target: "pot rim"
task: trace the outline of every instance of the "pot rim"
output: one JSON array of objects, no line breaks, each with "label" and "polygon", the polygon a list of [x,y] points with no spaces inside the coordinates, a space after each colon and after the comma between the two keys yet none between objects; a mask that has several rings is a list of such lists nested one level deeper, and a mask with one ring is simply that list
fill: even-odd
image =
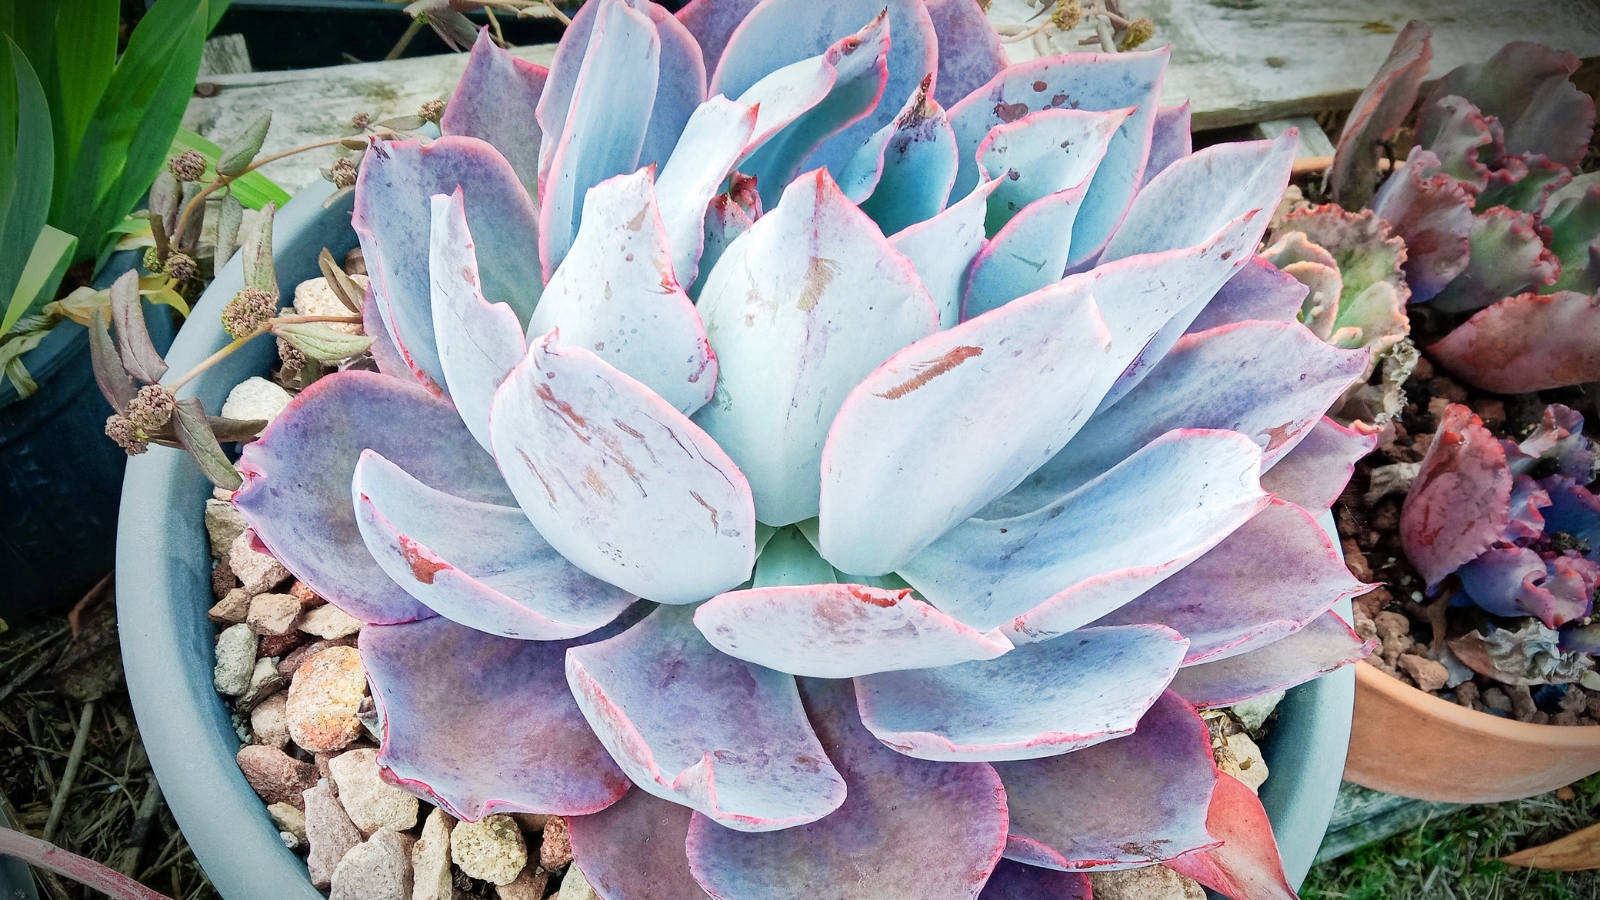
[{"label": "pot rim", "polygon": [[1407,684],[1380,671],[1368,664],[1358,664],[1355,678],[1359,690],[1369,690],[1382,694],[1400,704],[1413,709],[1426,718],[1439,720],[1457,728],[1478,733],[1499,740],[1578,751],[1600,749],[1600,726],[1563,726],[1522,722],[1463,707]]}]

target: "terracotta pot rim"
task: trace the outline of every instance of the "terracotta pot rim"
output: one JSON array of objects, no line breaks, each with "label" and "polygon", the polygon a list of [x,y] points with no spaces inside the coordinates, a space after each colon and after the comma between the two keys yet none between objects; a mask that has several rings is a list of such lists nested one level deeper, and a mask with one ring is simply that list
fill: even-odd
[{"label": "terracotta pot rim", "polygon": [[1395,702],[1414,709],[1425,718],[1443,720],[1464,730],[1476,732],[1504,741],[1578,750],[1587,749],[1600,749],[1600,726],[1565,726],[1533,724],[1496,716],[1467,708],[1445,700],[1407,684],[1363,662],[1356,665],[1358,687],[1386,695]]}]

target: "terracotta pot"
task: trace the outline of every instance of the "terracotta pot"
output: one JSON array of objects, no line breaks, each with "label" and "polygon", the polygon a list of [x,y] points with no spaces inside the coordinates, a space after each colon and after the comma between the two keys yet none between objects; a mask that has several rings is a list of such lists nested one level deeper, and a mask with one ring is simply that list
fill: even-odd
[{"label": "terracotta pot", "polygon": [[1409,686],[1367,664],[1357,665],[1354,722],[1344,778],[1365,787],[1424,800],[1460,803],[1501,802],[1529,797],[1570,784],[1600,770],[1600,726],[1570,727],[1528,724],[1465,708]]}]

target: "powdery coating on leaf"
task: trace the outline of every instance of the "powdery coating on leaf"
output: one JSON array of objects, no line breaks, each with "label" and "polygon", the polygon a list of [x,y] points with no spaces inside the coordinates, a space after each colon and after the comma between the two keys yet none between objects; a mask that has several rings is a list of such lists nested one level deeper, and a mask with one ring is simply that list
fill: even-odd
[{"label": "powdery coating on leaf", "polygon": [[[560,98],[553,90],[566,59],[559,52],[552,65],[553,75],[538,109],[546,140],[541,149],[539,256],[545,278],[553,274],[572,244],[588,189],[610,177],[633,171],[639,161],[657,92],[663,44],[649,15],[630,9],[624,0],[598,0],[588,40],[570,95],[570,103],[557,128],[552,113]],[[561,41],[565,49],[572,34]]]},{"label": "powdery coating on leaf", "polygon": [[1189,642],[1163,626],[1137,626],[1082,629],[1052,640],[1022,645],[998,658],[935,668],[875,674],[854,679],[863,723],[882,743],[904,754],[923,759],[947,761],[1026,760],[1068,753],[1133,733],[1140,717],[1158,698],[1179,667]]},{"label": "powdery coating on leaf", "polygon": [[1505,149],[1508,154],[1541,153],[1572,169],[1583,159],[1595,122],[1595,102],[1568,80],[1579,67],[1578,56],[1537,43],[1517,41],[1507,44],[1483,63],[1461,66],[1442,77],[1427,97],[1417,128],[1419,143],[1427,146],[1438,126],[1434,101],[1451,94],[1467,98],[1487,115],[1497,117],[1505,131]]},{"label": "powdery coating on leaf", "polygon": [[1013,648],[1011,642],[995,630],[984,634],[949,617],[904,590],[890,591],[857,584],[817,584],[759,588],[721,594],[696,609],[694,623],[713,646],[731,656],[794,675],[823,678],[847,678],[880,672],[941,666],[997,657]]},{"label": "powdery coating on leaf", "polygon": [[[1205,553],[1271,501],[1258,485],[1260,448],[1235,432],[1190,430],[1164,434],[1112,470],[1050,506],[1024,516],[993,520],[971,519],[949,532],[898,572],[940,609],[981,630],[1003,625],[1013,642],[1046,640],[1109,614]],[[1174,508],[1173,497],[1184,497],[1181,508]]]},{"label": "powdery coating on leaf", "polygon": [[1376,641],[1363,641],[1336,612],[1328,611],[1288,636],[1242,654],[1182,668],[1172,680],[1171,690],[1198,708],[1224,707],[1296,686],[1345,665],[1359,661],[1377,649]]},{"label": "powdery coating on leaf", "polygon": [[1491,173],[1485,161],[1498,161],[1503,155],[1503,132],[1498,121],[1481,113],[1477,107],[1464,98],[1454,95],[1428,99],[1422,121],[1429,123],[1430,133],[1426,140],[1419,141],[1419,146],[1435,154],[1445,172],[1468,188],[1474,196],[1488,186]]},{"label": "powdery coating on leaf", "polygon": [[808,724],[792,677],[723,655],[706,642],[694,626],[690,609],[662,606],[634,628],[615,638],[568,652],[566,669],[573,696],[600,740],[639,788],[712,817],[720,826],[741,831],[770,831],[794,827],[825,817],[842,803],[847,789]]},{"label": "powdery coating on leaf", "polygon": [[468,500],[508,506],[515,502],[487,453],[478,445],[451,406],[414,383],[370,372],[350,371],[326,375],[301,392],[255,442],[248,443],[238,465],[246,481],[233,500],[271,554],[317,594],[364,622],[385,624],[425,618],[433,614],[388,577],[367,552],[350,499],[351,478],[363,449],[373,449],[430,486]]},{"label": "powdery coating on leaf", "polygon": [[760,0],[692,0],[675,14],[678,19],[694,37],[701,50],[705,73],[714,73],[722,53],[734,31]]},{"label": "powdery coating on leaf", "polygon": [[890,236],[889,243],[911,262],[920,280],[929,292],[938,312],[939,329],[948,329],[960,322],[961,304],[971,263],[986,241],[984,226],[987,198],[999,185],[998,181],[988,180],[935,216]]},{"label": "powdery coating on leaf", "polygon": [[1164,625],[1182,634],[1190,643],[1183,662],[1185,666],[1223,659],[1257,649],[1297,631],[1333,607],[1340,600],[1371,589],[1352,577],[1332,542],[1310,514],[1291,504],[1277,499],[1216,546],[1175,575],[1094,624],[1100,626],[1150,623]]},{"label": "powdery coating on leaf", "polygon": [[751,584],[756,589],[789,586],[830,585],[837,581],[836,571],[818,555],[804,534],[793,525],[776,530],[762,546]]},{"label": "powdery coating on leaf", "polygon": [[733,463],[707,435],[648,388],[581,348],[561,348],[554,333],[534,341],[525,360],[498,390],[491,413],[491,436],[506,479],[529,519],[551,545],[580,569],[637,595],[662,603],[693,603],[732,587],[747,578],[754,561],[755,523],[749,486]]},{"label": "powdery coating on leaf", "polygon": [[360,240],[373,294],[386,329],[417,379],[434,391],[442,391],[445,379],[436,348],[429,269],[433,195],[461,190],[483,280],[479,288],[490,302],[506,302],[523,320],[533,311],[542,281],[532,252],[539,237],[537,211],[513,168],[493,146],[472,137],[444,137],[425,145],[420,141],[372,142],[361,165],[352,224]]},{"label": "powdery coating on leaf", "polygon": [[364,294],[361,306],[362,332],[374,339],[368,348],[379,371],[388,376],[408,379],[412,377],[407,363],[387,331],[377,307],[373,292],[369,288]]},{"label": "powdery coating on leaf", "polygon": [[1406,255],[1404,266],[1406,282],[1411,290],[1410,303],[1425,302],[1436,295],[1468,266],[1469,238],[1473,220],[1473,197],[1466,187],[1441,169],[1439,158],[1430,151],[1417,148],[1408,158],[1403,168],[1388,179],[1373,204],[1374,210],[1405,243]]},{"label": "powdery coating on leaf", "polygon": [[483,29],[474,43],[466,70],[447,104],[439,125],[442,134],[475,137],[494,145],[509,161],[530,196],[538,192],[538,152],[543,133],[536,118],[536,110],[549,73],[545,67],[520,59],[495,45],[489,31]]},{"label": "powdery coating on leaf", "polygon": [[1185,101],[1183,105],[1172,107],[1158,107],[1152,137],[1151,149],[1141,188],[1171,164],[1193,153],[1191,127],[1192,117],[1191,102]]},{"label": "powdery coating on leaf", "polygon": [[1590,612],[1600,567],[1583,558],[1553,555],[1548,560],[1534,550],[1522,547],[1494,547],[1460,568],[1459,573],[1463,589],[1472,601],[1493,615],[1510,617],[1535,616],[1552,629],[1584,619]]},{"label": "powdery coating on leaf", "polygon": [[1388,224],[1370,209],[1350,214],[1333,203],[1292,212],[1284,218],[1278,231],[1300,231],[1305,238],[1331,254],[1339,269],[1342,287],[1338,305],[1340,312],[1335,325],[1343,325],[1348,307],[1375,283],[1387,282],[1404,298],[1409,297],[1403,266],[1408,257],[1407,243],[1392,234]]},{"label": "powdery coating on leaf", "polygon": [[1298,900],[1287,881],[1270,821],[1256,794],[1233,776],[1220,772],[1207,817],[1207,829],[1213,837],[1223,842],[1219,848],[1199,851],[1165,862],[1168,867],[1220,893],[1238,900]]},{"label": "powdery coating on leaf", "polygon": [[1326,410],[1365,370],[1369,354],[1365,349],[1345,350],[1326,345],[1300,324],[1249,321],[1183,337],[1140,385],[1115,405],[1093,417],[1065,448],[1030,476],[1005,500],[1007,510],[1039,507],[1097,477],[1164,432],[1179,428],[1228,429],[1244,434],[1262,448],[1264,470],[1283,457],[1319,422]]},{"label": "powdery coating on leaf", "polygon": [[996,769],[1006,787],[1010,808],[1010,829],[1006,852],[1008,859],[1056,870],[1117,869],[1149,865],[1192,851],[1218,845],[1206,831],[1206,815],[1217,776],[1207,726],[1189,704],[1167,690],[1140,719],[1136,733],[1071,753],[1042,759],[997,763]]},{"label": "powdery coating on leaf", "polygon": [[1356,209],[1365,206],[1372,196],[1377,169],[1378,144],[1392,138],[1412,110],[1421,84],[1427,74],[1432,56],[1430,43],[1431,29],[1423,21],[1413,20],[1400,33],[1384,62],[1357,100],[1342,130],[1330,175],[1333,198],[1347,208]]},{"label": "powdery coating on leaf", "polygon": [[658,798],[643,790],[633,790],[612,806],[596,814],[567,818],[574,862],[593,890],[604,900],[703,900],[707,896],[690,874],[684,848],[693,810]]},{"label": "powdery coating on leaf", "polygon": [[1363,433],[1343,426],[1324,416],[1298,444],[1262,476],[1262,487],[1280,499],[1316,513],[1327,510],[1340,495],[1354,471],[1355,463],[1376,448],[1378,435]]},{"label": "powdery coating on leaf", "polygon": [[737,96],[779,67],[825,52],[886,10],[892,45],[888,48],[887,81],[878,88],[892,102],[864,109],[805,161],[806,168],[827,167],[837,176],[848,158],[867,137],[895,118],[898,101],[911,96],[919,83],[935,70],[938,63],[938,38],[922,0],[836,0],[820,6],[812,0],[767,0],[750,11],[730,38],[711,81],[709,93]]},{"label": "powdery coating on leaf", "polygon": [[1270,262],[1259,256],[1252,256],[1227,283],[1222,286],[1188,327],[1185,333],[1191,334],[1222,326],[1250,320],[1289,322],[1295,321],[1309,289],[1292,275],[1281,272]]},{"label": "powdery coating on leaf", "polygon": [[1075,900],[1091,900],[1091,887],[1089,878],[1086,874],[1065,872],[1030,866],[1003,858],[985,885],[979,900]]},{"label": "powdery coating on leaf", "polygon": [[850,681],[802,680],[802,698],[822,745],[845,779],[849,793],[839,809],[820,821],[784,831],[758,834],[735,832],[697,814],[691,822],[687,846],[690,869],[703,888],[720,900],[752,897],[787,900],[975,900],[1000,858],[1007,833],[1007,798],[994,768],[982,763],[946,764],[914,760],[883,747],[859,722]]},{"label": "powdery coating on leaf", "polygon": [[1069,266],[1093,259],[1123,219],[1143,179],[1150,148],[1162,78],[1170,55],[1169,47],[1155,50],[1113,54],[1080,53],[1045,57],[1014,65],[1000,72],[987,84],[950,107],[950,120],[961,149],[960,164],[952,196],[961,198],[978,183],[979,168],[975,158],[976,147],[994,126],[1045,109],[1075,109],[1102,111],[1135,107],[1136,112],[1124,121],[1109,146],[1073,226]]},{"label": "powdery coating on leaf", "polygon": [[693,113],[677,145],[656,179],[655,192],[668,245],[671,251],[672,270],[680,285],[692,285],[697,279],[705,235],[704,229],[708,204],[721,191],[736,160],[743,154],[756,126],[758,111],[756,107],[734,102],[718,96],[708,101]]},{"label": "powdery coating on leaf", "polygon": [[1440,421],[1438,432],[1402,505],[1400,532],[1406,556],[1426,580],[1429,591],[1463,564],[1475,558],[1501,537],[1509,521],[1513,478],[1506,464],[1505,450],[1466,405],[1451,404]]},{"label": "powdery coating on leaf", "polygon": [[886,234],[894,233],[931,218],[944,209],[953,183],[958,163],[956,142],[945,111],[927,93],[929,81],[924,81],[896,118],[873,136],[851,161],[852,168],[863,153],[875,157],[876,175],[871,195],[861,202],[861,209],[874,219]]},{"label": "powdery coating on leaf", "polygon": [[935,331],[938,314],[907,260],[893,249],[870,220],[845,199],[826,172],[818,169],[788,186],[779,205],[762,217],[721,258],[701,294],[699,308],[721,371],[714,398],[695,418],[749,477],[760,520],[776,527],[818,515],[820,462],[827,431],[848,391],[895,351]]},{"label": "powdery coating on leaf", "polygon": [[1476,387],[1501,393],[1519,393],[1600,380],[1600,299],[1574,292],[1565,291],[1543,296],[1530,293],[1506,298],[1479,312],[1444,338],[1427,348],[1429,355],[1457,377]]},{"label": "powdery coating on leaf", "polygon": [[852,389],[834,420],[823,452],[820,542],[825,558],[842,570],[874,576],[896,570],[940,536],[1011,488],[1068,442],[1089,416],[1122,366],[1110,349],[1111,337],[1086,284],[1082,279],[1041,290],[991,313],[921,340],[895,354]]},{"label": "powdery coating on leaf", "polygon": [[938,61],[936,98],[940,105],[948,108],[988,82],[1009,65],[1002,43],[977,0],[927,0],[926,5],[937,37]]},{"label": "powdery coating on leaf", "polygon": [[1546,246],[1547,231],[1534,216],[1504,207],[1496,207],[1474,217],[1469,236],[1470,251],[1468,267],[1432,300],[1434,307],[1449,312],[1465,312],[1485,307],[1501,299],[1555,283],[1560,276],[1561,262]]},{"label": "powdery coating on leaf", "polygon": [[686,416],[709,401],[716,384],[718,369],[698,313],[675,277],[667,233],[655,197],[651,169],[641,169],[606,180],[590,189],[584,201],[583,221],[565,260],[553,274],[529,323],[530,339],[558,330],[565,346],[583,348],[649,388]]},{"label": "powdery coating on leaf", "polygon": [[462,190],[458,187],[451,196],[435,195],[432,199],[433,224],[430,237],[429,264],[434,335],[444,382],[464,423],[482,447],[491,451],[488,427],[489,410],[495,390],[525,354],[523,331],[516,313],[505,303],[490,304],[482,294],[475,246],[467,221]]},{"label": "powdery coating on leaf", "polygon": [[555,551],[530,524],[520,509],[468,501],[426,487],[377,453],[364,450],[351,486],[359,526],[368,549],[390,577],[432,610],[458,623],[492,634],[530,640],[560,640],[587,634],[613,620],[637,598],[581,571]]},{"label": "powdery coating on leaf", "polygon": [[[504,812],[575,815],[597,812],[619,799],[629,789],[628,779],[607,754],[581,714],[563,675],[563,657],[576,642],[534,642],[492,636],[440,618],[402,625],[365,627],[358,641],[382,722],[383,739],[378,761],[386,779],[469,821]],[[590,637],[595,640],[617,632],[613,626]]]},{"label": "powdery coating on leaf", "polygon": [[663,165],[672,153],[692,115],[707,98],[708,71],[704,67],[702,51],[692,33],[661,4],[647,1],[643,7],[654,23],[661,43],[658,84],[648,126],[637,164],[642,167]]}]

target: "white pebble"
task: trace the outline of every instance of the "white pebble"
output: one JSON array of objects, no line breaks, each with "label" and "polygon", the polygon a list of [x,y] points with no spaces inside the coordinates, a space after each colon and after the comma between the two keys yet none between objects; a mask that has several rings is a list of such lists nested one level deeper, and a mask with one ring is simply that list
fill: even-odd
[{"label": "white pebble", "polygon": [[223,500],[208,498],[205,505],[204,521],[208,535],[212,557],[220,559],[226,556],[233,542],[248,526],[242,515],[230,500]]},{"label": "white pebble", "polygon": [[576,865],[568,867],[555,900],[602,900],[588,883]]},{"label": "white pebble", "polygon": [[292,397],[276,383],[256,375],[240,383],[231,390],[220,412],[221,417],[240,420],[272,420],[286,407]]},{"label": "white pebble", "polygon": [[287,746],[290,738],[285,710],[286,696],[282,691],[265,699],[252,710],[250,716],[250,724],[253,735],[253,743],[274,747],[281,750]]},{"label": "white pebble", "polygon": [[257,638],[247,625],[237,624],[223,630],[218,637],[216,645],[216,662],[214,672],[214,686],[218,693],[235,696],[245,693],[250,688],[250,678],[254,668]]},{"label": "white pebble", "polygon": [[412,847],[413,882],[414,886],[411,900],[451,900],[454,896],[451,867],[450,846],[450,833],[455,820],[441,809],[434,808],[429,814],[419,839]]},{"label": "white pebble", "polygon": [[350,849],[333,871],[329,900],[409,900],[412,893],[412,874],[409,860],[412,838],[386,828],[374,834],[369,840]]},{"label": "white pebble", "polygon": [[361,621],[349,615],[331,604],[325,604],[314,608],[305,614],[299,625],[301,631],[326,640],[336,640],[357,633],[363,625]]},{"label": "white pebble", "polygon": [[382,780],[376,761],[377,750],[361,749],[342,753],[329,761],[328,766],[340,799],[352,821],[362,832],[370,834],[386,828],[401,832],[415,826],[420,803],[416,797]]},{"label": "white pebble", "polygon": [[459,822],[451,832],[451,854],[455,863],[469,876],[499,885],[511,883],[527,863],[527,848],[520,829],[508,815],[492,815],[475,822]]}]

